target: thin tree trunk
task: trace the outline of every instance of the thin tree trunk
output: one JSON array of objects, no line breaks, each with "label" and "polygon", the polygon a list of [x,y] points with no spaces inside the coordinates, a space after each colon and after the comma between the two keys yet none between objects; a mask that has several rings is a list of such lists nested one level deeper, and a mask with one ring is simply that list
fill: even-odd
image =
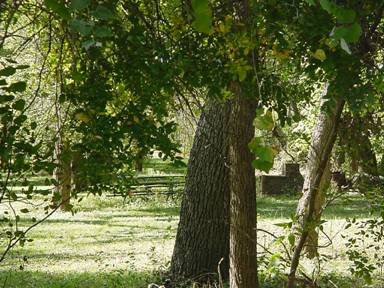
[{"label": "thin tree trunk", "polygon": [[56,177],[58,184],[57,189],[61,196],[60,207],[61,211],[70,211],[70,200],[72,188],[72,174],[71,159],[69,147],[68,143],[62,143],[60,149],[60,153],[58,156],[58,162],[59,160],[58,166],[56,169]]},{"label": "thin tree trunk", "polygon": [[230,217],[231,221],[230,230],[230,288],[253,288],[258,287],[257,270],[256,235],[256,200],[255,171],[251,164],[254,156],[248,148],[248,144],[254,136],[254,132],[253,121],[255,116],[256,106],[256,99],[245,98],[238,83],[231,83],[230,89],[234,95],[233,106],[231,114],[231,126],[229,156],[230,158],[230,184],[231,196]]},{"label": "thin tree trunk", "polygon": [[[327,184],[328,178],[327,168],[331,154],[337,135],[337,131],[345,101],[339,98],[334,107],[327,112],[321,112],[314,130],[312,137],[311,145],[308,156],[304,186],[303,187],[303,195],[299,202],[297,210],[297,215],[299,220],[301,231],[298,241],[295,247],[291,262],[290,272],[288,282],[288,288],[294,288],[296,271],[299,263],[301,252],[306,244],[311,256],[316,255],[317,251],[317,234],[315,230],[320,220],[321,200],[324,196],[322,194],[323,190]],[[313,242],[308,244],[308,241]]]},{"label": "thin tree trunk", "polygon": [[71,209],[70,201],[71,195],[71,186],[72,188],[71,181],[71,165],[69,161],[69,163],[65,162],[64,164],[63,162],[62,173],[62,178],[60,183],[61,195],[61,205],[60,209],[63,211],[70,211]]},{"label": "thin tree trunk", "polygon": [[55,144],[55,149],[54,154],[56,165],[54,172],[54,177],[56,181],[55,192],[61,196],[59,201],[58,197],[54,196],[52,200],[54,205],[60,205],[60,209],[64,211],[69,211],[70,209],[71,184],[72,176],[71,158],[70,154],[69,143],[63,139],[61,106],[57,100],[55,105],[57,121],[56,124],[56,128],[57,138]]},{"label": "thin tree trunk", "polygon": [[135,159],[135,168],[136,172],[143,172],[143,164],[145,155],[146,154],[142,152],[144,151],[139,151],[136,156]]},{"label": "thin tree trunk", "polygon": [[[314,201],[313,220],[315,223],[319,223],[321,219],[322,208],[324,204],[325,200],[325,194],[330,184],[331,176],[330,165],[330,161],[328,160],[321,179]],[[307,254],[307,257],[311,259],[318,256],[318,231],[314,225],[313,229],[309,229],[307,242],[304,247]],[[310,199],[308,199],[309,195],[306,193],[300,198],[296,213],[300,220],[302,220],[308,208]],[[303,191],[308,191],[311,183],[313,186],[314,182],[310,183],[311,180],[314,181],[314,178],[305,177],[303,188]]]},{"label": "thin tree trunk", "polygon": [[207,273],[217,273],[219,260],[224,259],[220,266],[221,274],[224,279],[228,279],[229,263],[228,259],[229,251],[229,170],[227,164],[229,118],[231,107],[230,103],[222,104],[210,103],[201,115],[190,154],[185,188],[181,207],[180,218],[172,260],[171,269],[174,277],[194,278]]}]

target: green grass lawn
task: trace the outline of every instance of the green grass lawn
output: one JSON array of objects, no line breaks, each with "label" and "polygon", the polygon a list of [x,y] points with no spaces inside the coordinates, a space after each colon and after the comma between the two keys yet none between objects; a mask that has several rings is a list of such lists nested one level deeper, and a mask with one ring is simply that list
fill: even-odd
[{"label": "green grass lawn", "polygon": [[[119,197],[90,197],[75,205],[76,214],[58,212],[30,233],[34,241],[12,251],[0,267],[0,287],[66,287],[70,288],[103,287],[129,287],[136,288],[147,287],[148,283],[158,281],[169,266],[177,227],[179,210],[179,201],[155,197],[148,201],[136,200],[125,202]],[[346,206],[344,200],[338,200],[326,210],[325,217],[328,221],[323,228],[333,241],[331,245],[321,251],[330,259],[321,264],[325,272],[336,272],[340,277],[347,274],[348,264],[345,257],[345,247],[341,237],[346,217],[369,217],[367,205],[361,198],[353,197]],[[289,216],[295,211],[297,201],[296,197],[262,197],[258,199],[259,227],[283,236],[285,231],[274,224],[288,221]],[[258,239],[261,244],[272,249],[279,249],[273,245],[271,237],[259,232]],[[303,263],[310,271],[315,265],[305,260]],[[321,237],[321,242],[326,242],[325,237]],[[346,287],[364,287],[351,285]]]},{"label": "green grass lawn", "polygon": [[184,159],[183,161],[185,165],[184,166],[176,165],[175,165],[169,161],[165,161],[161,159],[155,158],[147,158],[144,160],[143,167],[144,169],[143,174],[186,174],[187,168],[187,164],[188,160]]}]

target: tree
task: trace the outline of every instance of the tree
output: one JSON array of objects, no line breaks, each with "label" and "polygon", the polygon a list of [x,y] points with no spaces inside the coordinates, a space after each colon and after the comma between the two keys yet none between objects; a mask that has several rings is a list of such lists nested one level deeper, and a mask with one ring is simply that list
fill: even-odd
[{"label": "tree", "polygon": [[230,284],[232,288],[243,287],[258,287],[257,272],[256,235],[256,186],[255,171],[252,162],[254,156],[249,149],[248,145],[254,136],[254,130],[253,121],[255,117],[256,107],[256,99],[248,98],[242,91],[239,83],[232,83],[230,89],[234,93],[233,106],[231,114],[230,123],[231,127],[229,152],[230,166],[230,226]]},{"label": "tree", "polygon": [[[320,224],[322,205],[321,201],[324,197],[324,185],[327,181],[326,169],[336,137],[339,124],[345,102],[353,109],[358,110],[363,108],[366,103],[356,100],[372,93],[372,85],[365,79],[370,79],[369,75],[378,73],[372,64],[372,57],[377,50],[371,46],[367,47],[377,35],[373,37],[383,15],[382,5],[376,15],[360,11],[361,15],[357,16],[358,7],[351,4],[350,8],[343,7],[329,1],[322,1],[319,5],[335,19],[339,26],[331,36],[335,40],[340,41],[340,48],[346,52],[336,50],[325,65],[320,64],[329,82],[326,95],[328,103],[324,105],[325,111],[319,118],[312,137],[312,145],[309,153],[305,183],[303,189],[303,195],[297,209],[300,226],[299,235],[292,258],[288,283],[289,288],[294,287],[295,276],[301,253],[306,244],[309,249],[309,257],[317,254],[317,234],[315,230]],[[318,49],[316,58],[324,63],[327,57],[323,49]],[[354,45],[351,51],[349,45]],[[369,10],[373,7],[365,7]],[[364,23],[363,29],[360,23]],[[345,69],[348,62],[349,67]]]},{"label": "tree", "polygon": [[[209,11],[209,6],[200,7],[193,15],[196,23],[206,26],[201,32],[208,31],[219,31],[206,37],[210,42],[217,43],[219,52],[211,55],[218,60],[212,63],[222,63],[221,67],[224,81],[220,81],[221,89],[225,88],[231,92],[230,101],[236,109],[232,110],[229,123],[230,127],[229,142],[230,148],[228,156],[229,162],[231,198],[230,225],[231,240],[230,244],[231,282],[234,287],[255,287],[257,283],[256,232],[256,207],[255,172],[251,162],[261,169],[268,170],[272,167],[275,150],[262,145],[259,140],[253,141],[252,150],[257,156],[257,160],[250,151],[249,144],[253,137],[254,132],[253,121],[256,115],[256,108],[259,97],[266,106],[276,105],[276,109],[282,112],[286,109],[283,103],[275,103],[273,97],[284,98],[281,87],[284,87],[276,75],[265,73],[266,53],[273,43],[254,43],[257,33],[261,33],[264,19],[264,15],[254,11],[264,11],[269,6],[263,3],[248,6],[241,2],[220,5],[222,17],[219,12],[215,21],[217,25],[213,30],[208,21],[199,21],[198,12]],[[182,230],[187,219],[190,227],[204,226],[204,219],[197,217],[191,217],[187,218],[183,215],[193,215],[187,209],[197,206],[206,207],[206,197],[216,198],[215,193],[208,196],[190,197],[184,196],[181,214],[181,219],[175,247],[192,247],[188,243],[201,242],[201,238],[208,243],[212,242],[210,230],[204,235],[198,230],[189,229],[188,237],[179,235],[187,235]],[[205,172],[205,165],[211,169],[211,162],[205,161],[205,157],[196,158],[192,149],[191,157],[192,161],[199,160],[204,162],[197,165],[189,166],[189,170],[198,167]],[[173,255],[172,267],[176,267],[180,256],[182,262],[186,260],[178,248]],[[274,126],[270,110],[261,122],[269,128]],[[196,261],[203,259],[211,263],[217,263],[217,257],[210,260],[199,257],[191,262],[199,267],[204,267],[204,263],[197,265]],[[274,39],[278,37],[280,26],[268,36]],[[185,205],[185,199],[198,202],[191,204]],[[251,15],[257,15],[257,21],[251,22]],[[216,171],[221,171],[219,162],[213,162],[217,165]],[[215,184],[216,180],[210,177],[206,180]],[[269,94],[271,90],[277,91],[271,98]],[[195,145],[203,139],[199,136],[195,141]],[[206,83],[206,87],[216,87],[211,83]],[[217,254],[206,251],[207,256]],[[211,271],[216,271],[216,267],[212,266]],[[207,13],[202,13],[203,17],[207,18]],[[192,181],[197,180],[192,178],[186,178]],[[259,85],[259,81],[263,81],[263,85]],[[226,177],[221,174],[218,178]],[[186,240],[187,244],[180,243]],[[212,199],[207,202],[212,204]],[[199,145],[203,146],[205,142]]]},{"label": "tree", "polygon": [[[1,156],[1,181],[0,204],[7,198],[9,205],[4,213],[9,215],[4,221],[9,222],[10,226],[0,233],[3,245],[0,257],[0,263],[12,247],[19,243],[23,245],[27,240],[27,232],[46,219],[59,208],[60,204],[68,203],[70,195],[53,192],[54,204],[46,200],[40,216],[31,218],[32,224],[25,228],[18,225],[22,215],[27,216],[34,197],[39,193],[49,198],[49,191],[36,191],[26,180],[22,183],[29,188],[18,192],[10,192],[9,185],[14,185],[29,173],[52,173],[55,168],[62,168],[59,183],[53,179],[47,179],[49,184],[70,188],[70,164],[72,160],[72,152],[76,152],[74,159],[82,159],[76,166],[76,176],[83,176],[90,192],[101,193],[116,186],[126,194],[131,181],[118,181],[118,173],[127,171],[128,176],[133,159],[131,142],[139,143],[143,148],[161,150],[168,157],[177,162],[178,144],[171,140],[171,135],[175,130],[175,123],[168,118],[168,109],[173,99],[173,74],[162,74],[166,68],[163,61],[170,61],[166,45],[160,45],[161,34],[147,34],[143,41],[143,32],[149,29],[139,13],[131,10],[127,11],[117,1],[75,1],[67,2],[58,0],[38,2],[33,5],[24,1],[16,2],[2,1],[0,11],[2,36],[0,40],[1,55],[0,62],[0,110],[1,122],[0,126]],[[59,157],[60,163],[54,162],[53,145],[44,145],[35,131],[45,130],[44,123],[32,121],[29,114],[35,101],[48,95],[55,105],[69,105],[67,122],[68,130],[56,131],[71,140]],[[30,44],[35,39],[38,43],[44,58],[37,62],[42,65],[28,74],[15,76],[16,71],[28,68],[11,59],[18,53],[24,52],[22,64],[27,64],[36,58],[28,59]],[[38,84],[35,91],[27,90],[27,78],[38,73]],[[21,201],[22,205],[20,215],[13,207],[15,201]],[[42,86],[54,87],[43,92]],[[51,77],[46,71],[52,72],[56,77]],[[132,58],[138,62],[132,63]]]},{"label": "tree", "polygon": [[330,157],[335,140],[337,135],[337,131],[345,101],[341,99],[336,102],[336,105],[332,107],[330,111],[323,111],[319,116],[312,135],[311,145],[309,150],[304,183],[303,188],[303,195],[299,201],[297,212],[301,228],[304,229],[300,237],[292,259],[292,267],[296,267],[296,262],[299,256],[297,254],[303,248],[302,245],[306,244],[307,251],[310,258],[316,257],[317,253],[318,239],[317,230],[308,227],[319,225],[323,205],[325,196],[325,192],[329,185],[330,179]]},{"label": "tree", "polygon": [[181,207],[180,218],[171,265],[171,271],[174,276],[187,278],[206,277],[216,273],[219,268],[223,279],[228,279],[229,265],[229,165],[228,159],[229,134],[231,103],[209,102],[200,117],[189,159],[185,187]]}]

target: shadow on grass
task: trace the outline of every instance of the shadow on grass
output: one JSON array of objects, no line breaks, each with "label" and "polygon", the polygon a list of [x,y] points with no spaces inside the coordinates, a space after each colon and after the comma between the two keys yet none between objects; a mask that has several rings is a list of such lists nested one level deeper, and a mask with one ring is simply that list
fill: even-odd
[{"label": "shadow on grass", "polygon": [[[368,202],[359,196],[352,196],[336,200],[327,207],[324,212],[324,217],[330,219],[338,218],[342,219],[355,217],[358,218],[370,217],[370,206]],[[263,218],[289,218],[296,210],[298,201],[298,197],[292,196],[277,196],[273,197],[258,197],[258,214]]]},{"label": "shadow on grass", "polygon": [[152,282],[159,282],[159,276],[156,275],[149,272],[140,272],[120,270],[108,273],[99,272],[95,273],[48,273],[37,271],[9,271],[0,271],[0,287],[15,288],[96,288],[102,288],[106,287],[111,288],[147,288],[147,285]]}]

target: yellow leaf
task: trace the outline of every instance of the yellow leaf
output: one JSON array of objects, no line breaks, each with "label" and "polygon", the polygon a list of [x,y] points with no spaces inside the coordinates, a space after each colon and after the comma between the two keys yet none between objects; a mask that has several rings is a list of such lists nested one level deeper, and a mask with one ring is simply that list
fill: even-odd
[{"label": "yellow leaf", "polygon": [[90,117],[85,113],[84,112],[80,112],[76,114],[75,115],[75,119],[82,122],[87,123],[90,121]]},{"label": "yellow leaf", "polygon": [[136,116],[134,116],[133,119],[135,123],[139,123],[140,121],[138,117]]},{"label": "yellow leaf", "polygon": [[324,50],[322,49],[317,49],[315,53],[314,52],[313,57],[321,61],[323,61],[327,58]]}]

